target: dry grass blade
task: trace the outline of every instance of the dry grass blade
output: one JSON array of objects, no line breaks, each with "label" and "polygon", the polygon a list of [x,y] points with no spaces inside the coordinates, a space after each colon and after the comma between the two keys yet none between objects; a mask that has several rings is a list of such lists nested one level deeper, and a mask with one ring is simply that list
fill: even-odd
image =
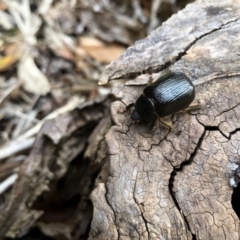
[{"label": "dry grass blade", "polygon": [[33,144],[35,139],[34,137],[26,139],[20,141],[18,140],[14,140],[5,145],[0,148],[0,161],[17,153],[25,150],[30,148]]},{"label": "dry grass blade", "polygon": [[1,21],[0,22],[0,27],[1,25],[4,29],[8,30],[13,29],[14,25],[12,17],[10,14],[8,14],[5,12],[1,10],[0,11],[0,17]]},{"label": "dry grass blade", "polygon": [[67,104],[51,113],[33,127],[23,134],[16,139],[13,140],[0,148],[0,160],[2,160],[10,156],[26,149],[32,146],[33,143],[35,138],[34,136],[38,133],[45,121],[59,116],[68,112],[76,108],[80,103],[84,102],[84,98],[73,97]]},{"label": "dry grass blade", "polygon": [[2,182],[0,184],[0,195],[10,187],[13,185],[18,176],[17,174],[14,174],[12,175],[6,179]]},{"label": "dry grass blade", "polygon": [[3,0],[3,1],[7,6],[9,11],[13,17],[26,42],[30,43],[31,44],[36,44],[36,39],[35,35],[37,31],[38,31],[41,24],[41,19],[36,15],[32,13],[31,13],[29,0],[24,0],[20,2],[22,3],[12,0]]},{"label": "dry grass blade", "polygon": [[3,102],[3,101],[7,99],[12,92],[16,89],[20,87],[21,83],[18,81],[14,81],[14,83],[12,84],[0,94],[0,106]]},{"label": "dry grass blade", "polygon": [[19,168],[19,167],[21,164],[23,159],[25,159],[23,155],[22,157],[24,158],[22,159],[17,159],[17,162],[15,158],[15,161],[11,161],[6,163],[1,163],[0,166],[0,178],[1,180],[8,176],[14,172],[17,172]]}]

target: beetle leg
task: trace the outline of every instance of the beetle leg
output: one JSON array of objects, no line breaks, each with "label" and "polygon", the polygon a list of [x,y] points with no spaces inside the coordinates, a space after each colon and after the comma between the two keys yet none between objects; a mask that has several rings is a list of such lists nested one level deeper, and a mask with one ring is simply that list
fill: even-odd
[{"label": "beetle leg", "polygon": [[176,130],[173,126],[171,121],[167,121],[166,119],[159,118],[159,122],[161,122],[165,127],[169,128],[174,132],[175,132],[176,135],[180,135],[181,133],[181,131]]},{"label": "beetle leg", "polygon": [[166,127],[171,129],[175,129],[174,128],[171,121],[167,120],[163,118],[159,118],[159,121]]},{"label": "beetle leg", "polygon": [[152,84],[154,80],[152,76],[152,74],[149,76],[148,85]]},{"label": "beetle leg", "polygon": [[161,77],[172,72],[170,69],[170,66],[166,67],[165,69],[163,69],[161,73]]},{"label": "beetle leg", "polygon": [[201,109],[201,107],[202,107],[200,103],[193,103],[189,105],[189,107],[179,112],[184,112],[188,111]]}]

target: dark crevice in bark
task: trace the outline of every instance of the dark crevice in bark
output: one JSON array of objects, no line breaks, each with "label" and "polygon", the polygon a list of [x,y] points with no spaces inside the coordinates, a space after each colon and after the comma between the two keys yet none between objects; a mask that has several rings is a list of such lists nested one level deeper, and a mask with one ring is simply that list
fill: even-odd
[{"label": "dark crevice in bark", "polygon": [[183,162],[180,166],[179,168],[174,168],[170,176],[169,183],[169,191],[172,198],[175,204],[181,215],[182,215],[185,222],[188,230],[190,231],[192,235],[192,239],[196,239],[195,233],[194,235],[192,232],[190,226],[185,215],[181,211],[181,209],[177,201],[174,190],[173,191],[174,185],[175,177],[177,174],[177,172],[182,171],[184,167],[184,166],[189,165],[191,164],[199,149],[202,143],[206,133],[206,130],[205,130],[199,140],[196,146],[194,151],[191,155],[188,161]]},{"label": "dark crevice in bark", "polygon": [[229,139],[229,137],[224,134],[219,128],[218,126],[205,126],[202,124],[200,123],[202,122],[199,122],[200,124],[204,126],[205,129],[205,130],[210,131],[218,131],[224,138]]},{"label": "dark crevice in bark", "polygon": [[233,20],[221,25],[220,27],[212,30],[200,36],[193,41],[189,44],[188,45],[184,50],[184,51],[179,53],[178,58],[177,56],[174,62],[173,60],[170,64],[170,65],[174,63],[175,62],[176,62],[182,58],[182,56],[184,56],[187,52],[196,42],[200,40],[206,36],[207,36],[215,32],[220,30],[229,24],[235,22],[236,22],[240,19],[236,18],[238,19]]},{"label": "dark crevice in bark", "polygon": [[207,126],[205,125],[200,121],[199,120],[196,116],[196,119],[200,125],[202,125],[204,128],[206,132],[206,130],[209,131],[219,131],[219,133],[221,133],[221,134],[224,138],[231,139],[223,133],[219,128],[219,126]]},{"label": "dark crevice in bark", "polygon": [[240,220],[240,204],[239,206],[240,198],[240,185],[239,183],[237,187],[233,189],[232,197],[232,201],[231,202],[233,210],[234,210]]},{"label": "dark crevice in bark", "polygon": [[195,234],[192,233],[192,240],[196,240],[197,239]]},{"label": "dark crevice in bark", "polygon": [[237,128],[233,131],[229,133],[229,136],[228,136],[221,131],[218,126],[206,126],[197,119],[197,120],[199,123],[200,124],[203,126],[204,126],[205,130],[212,131],[219,131],[223,137],[229,140],[231,140],[231,137],[239,131],[240,131],[240,128]]},{"label": "dark crevice in bark", "polygon": [[[197,153],[197,152],[200,148],[205,137],[207,132],[212,131],[217,131],[221,132],[218,127],[214,126],[205,126],[201,123],[199,124],[203,125],[205,129],[196,146],[194,151],[191,155],[189,159],[181,164],[179,168],[174,168],[170,176],[169,183],[169,191],[172,198],[176,206],[180,213],[181,213],[181,209],[177,201],[174,190],[174,185],[175,177],[179,171],[182,171],[185,166],[190,165],[193,161]],[[192,234],[192,239],[194,240],[196,239],[196,235],[192,233],[188,222],[186,217],[183,213],[182,215],[184,220],[186,224],[188,229]],[[240,198],[240,195],[239,196]]]},{"label": "dark crevice in bark", "polygon": [[228,138],[230,141],[231,139],[231,137],[239,131],[240,131],[240,128],[235,129],[233,132],[231,132]]},{"label": "dark crevice in bark", "polygon": [[185,216],[183,215],[185,214],[181,214],[181,209],[177,201],[175,196],[175,192],[173,190],[174,185],[175,177],[177,173],[177,171],[175,167],[170,176],[169,183],[168,188],[169,186],[169,192],[175,205],[182,216],[189,232],[191,232],[191,230],[188,222]]},{"label": "dark crevice in bark", "polygon": [[219,131],[219,128],[216,126],[204,126],[205,128],[205,130],[212,131]]},{"label": "dark crevice in bark", "polygon": [[117,219],[116,214],[111,204],[108,200],[107,196],[108,192],[108,188],[106,183],[105,185],[106,191],[105,197],[107,205],[108,204],[112,211],[114,215],[116,229],[118,234],[118,240],[120,239],[120,234],[119,230],[117,226],[116,219]]},{"label": "dark crevice in bark", "polygon": [[149,231],[147,223],[148,223],[145,218],[142,211],[141,210],[141,215],[143,220],[145,224],[146,229],[148,233],[148,239],[150,239],[150,231]]}]

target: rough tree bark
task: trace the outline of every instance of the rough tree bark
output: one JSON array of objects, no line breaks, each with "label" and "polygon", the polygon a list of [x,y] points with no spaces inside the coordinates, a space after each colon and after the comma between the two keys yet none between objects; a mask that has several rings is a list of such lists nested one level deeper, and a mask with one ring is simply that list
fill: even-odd
[{"label": "rough tree bark", "polygon": [[[105,70],[100,81],[100,85],[117,78],[135,77],[143,73],[156,73],[170,66],[171,71],[180,71],[186,73],[196,86],[196,101],[201,101],[202,109],[193,112],[174,114],[172,120],[175,129],[180,130],[180,134],[161,126],[151,133],[144,125],[136,126],[129,117],[130,111],[126,111],[127,107],[133,104],[142,91],[149,75],[142,75],[131,81],[117,87],[113,91],[119,100],[112,104],[112,117],[115,124],[110,130],[106,137],[109,150],[109,176],[106,183],[100,183],[92,193],[92,199],[94,206],[94,214],[89,239],[222,239],[240,239],[239,220],[231,205],[231,201],[233,189],[230,185],[230,179],[236,182],[235,172],[239,165],[240,130],[240,93],[239,53],[240,45],[240,6],[238,1],[198,1],[189,5],[182,11],[173,16],[159,28],[151,33],[146,39],[136,42],[134,46],[129,48],[121,57],[109,65]],[[159,74],[152,75],[156,78]]]}]

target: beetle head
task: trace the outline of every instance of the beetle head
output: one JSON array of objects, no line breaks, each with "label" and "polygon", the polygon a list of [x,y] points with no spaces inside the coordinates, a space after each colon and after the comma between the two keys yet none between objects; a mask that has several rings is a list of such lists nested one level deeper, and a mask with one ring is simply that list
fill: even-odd
[{"label": "beetle head", "polygon": [[134,110],[131,115],[132,120],[136,122],[141,120],[141,118],[137,111],[135,110]]},{"label": "beetle head", "polygon": [[139,98],[137,100],[135,104],[135,109],[132,114],[131,117],[134,121],[138,121],[142,120],[145,122],[150,122],[156,120],[158,116],[155,110],[154,105],[151,99],[146,97],[145,95],[141,94]]}]

